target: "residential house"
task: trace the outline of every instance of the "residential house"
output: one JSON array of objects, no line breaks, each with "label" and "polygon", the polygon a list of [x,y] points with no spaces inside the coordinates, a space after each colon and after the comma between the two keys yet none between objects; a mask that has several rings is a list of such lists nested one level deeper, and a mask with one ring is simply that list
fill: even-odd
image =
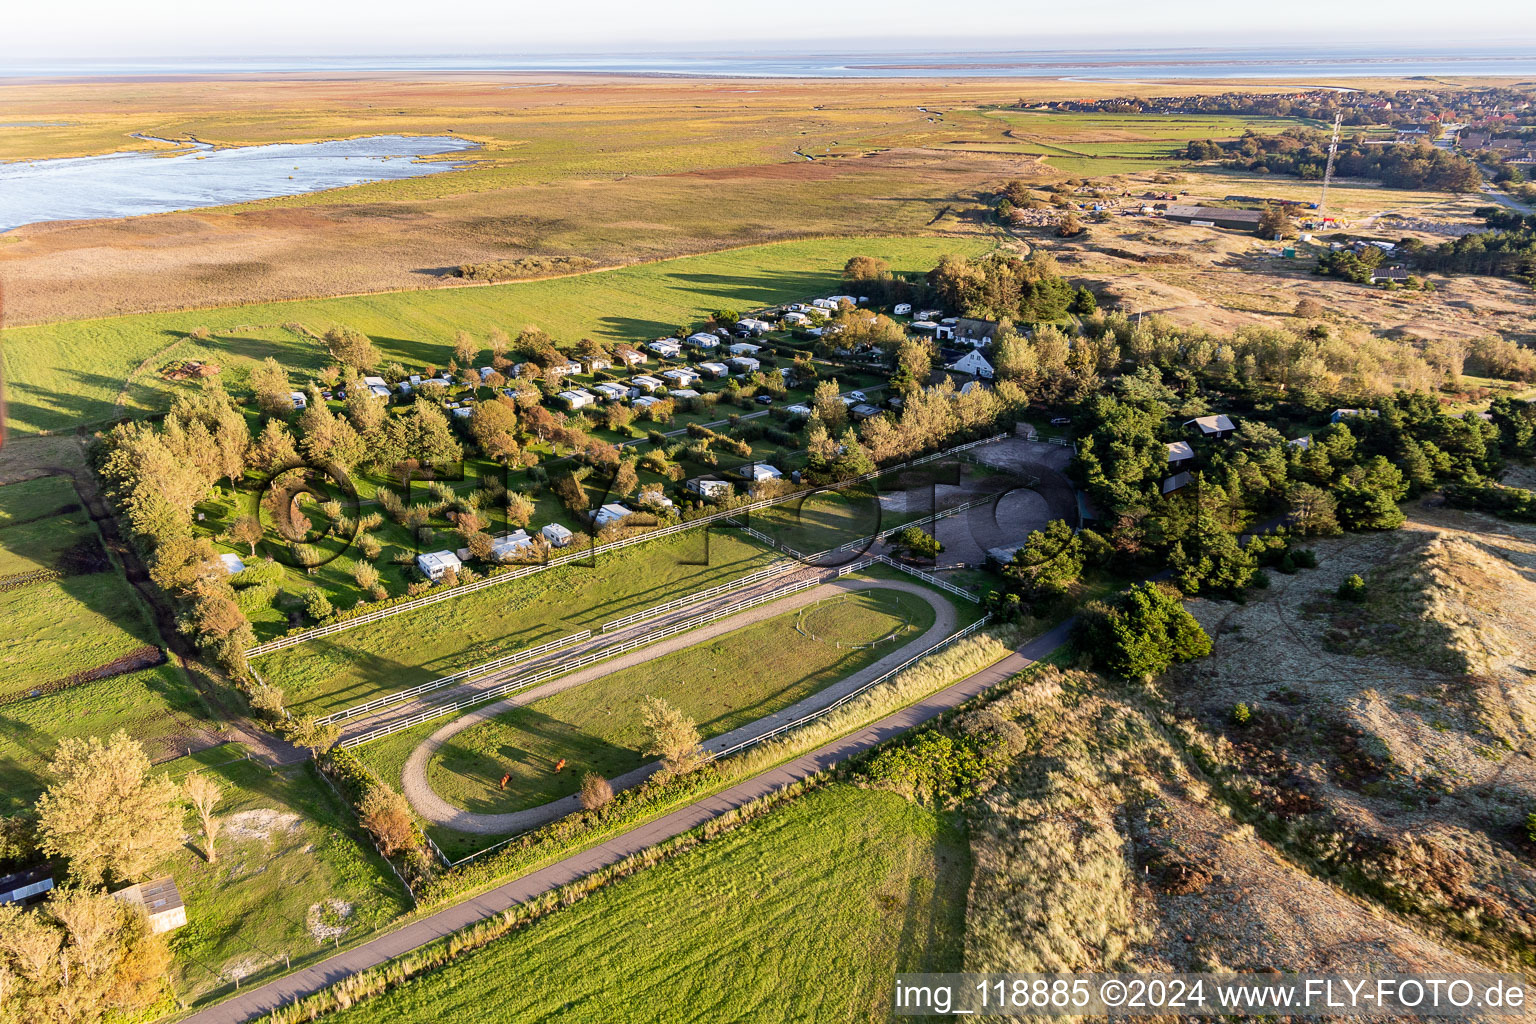
[{"label": "residential house", "polygon": [[680,356],[682,351],[680,343],[672,339],[660,339],[647,343],[645,347],[655,354],[663,358],[676,358]]},{"label": "residential house", "polygon": [[753,318],[744,318],[738,322],[737,326],[738,330],[745,330],[753,334],[761,334],[773,329],[773,325],[766,321]]},{"label": "residential house", "polygon": [[599,371],[611,369],[613,364],[609,359],[601,357],[594,357],[585,361],[586,369],[589,374]]},{"label": "residential house", "polygon": [[729,365],[733,372],[748,374],[757,372],[761,365],[759,360],[748,356],[737,356],[729,359]]},{"label": "residential house", "polygon": [[956,342],[978,348],[991,344],[999,326],[996,321],[968,318],[959,318],[953,326],[951,336]]},{"label": "residential house", "polygon": [[1181,440],[1167,444],[1168,453],[1167,460],[1169,466],[1175,468],[1186,464],[1195,458],[1195,452],[1189,443]]},{"label": "residential house", "polygon": [[600,394],[604,401],[618,401],[628,396],[629,388],[625,385],[610,381],[596,384],[592,389]]},{"label": "residential house", "polygon": [[742,469],[742,474],[753,482],[758,483],[770,480],[782,479],[783,473],[772,465],[761,463],[754,463]]},{"label": "residential house", "polygon": [[854,404],[850,411],[855,420],[864,420],[879,415],[881,411],[878,407],[865,403]]},{"label": "residential house", "polygon": [[632,367],[648,362],[648,357],[645,353],[630,347],[621,347],[616,352],[616,357],[628,367]]},{"label": "residential house", "polygon": [[458,406],[450,410],[452,417],[459,419],[468,419],[473,415],[474,411],[473,407],[467,406]]},{"label": "residential house", "polygon": [[690,367],[678,367],[663,371],[661,376],[671,382],[672,386],[692,384],[703,376],[700,372]]},{"label": "residential house", "polygon": [[713,334],[703,333],[695,333],[687,338],[685,343],[689,347],[698,351],[706,352],[715,350],[720,345],[720,339]]},{"label": "residential house", "polygon": [[562,548],[569,545],[573,538],[573,533],[563,525],[556,523],[551,523],[544,526],[540,531],[540,535],[554,548]]},{"label": "residential house", "polygon": [[728,346],[727,351],[730,355],[741,356],[747,356],[754,355],[761,350],[761,346],[744,342],[739,342]]},{"label": "residential house", "polygon": [[1198,417],[1185,422],[1183,426],[1187,428],[1192,426],[1199,430],[1202,436],[1207,438],[1220,439],[1228,437],[1235,431],[1236,427],[1232,420],[1224,414],[1217,414]]},{"label": "residential house", "polygon": [[670,397],[677,399],[691,399],[700,397],[700,392],[691,388],[674,388],[669,393]]},{"label": "residential house", "polygon": [[1298,438],[1289,440],[1287,444],[1303,451],[1309,450],[1311,446],[1312,440],[1311,434]]},{"label": "residential house", "polygon": [[986,379],[993,379],[995,370],[985,357],[977,350],[973,349],[954,362],[947,365],[946,369],[956,372]]},{"label": "residential house", "polygon": [[809,322],[809,317],[801,312],[793,311],[786,313],[782,319],[785,324],[791,327],[799,327]]},{"label": "residential house", "polygon": [[111,894],[113,898],[133,907],[137,907],[145,913],[152,933],[163,933],[187,925],[186,909],[174,879],[169,876],[130,886]]},{"label": "residential house", "polygon": [[1340,408],[1334,410],[1330,416],[1330,423],[1338,424],[1349,418],[1372,416],[1377,416],[1377,411],[1373,409]]},{"label": "residential house", "polygon": [[456,573],[462,568],[462,564],[454,552],[448,550],[419,554],[416,560],[417,568],[433,582],[438,582],[450,571]]},{"label": "residential house", "polygon": [[638,388],[647,393],[655,392],[658,389],[666,386],[665,382],[660,378],[648,375],[638,375],[630,380],[631,386]]},{"label": "residential house", "polygon": [[610,503],[602,506],[594,515],[594,524],[599,531],[609,526],[632,514],[632,510],[620,503]]},{"label": "residential house", "polygon": [[633,398],[631,402],[632,407],[639,409],[648,409],[662,400],[654,395],[646,394]]},{"label": "residential house", "polygon": [[1388,283],[1402,285],[1407,283],[1409,276],[1408,270],[1401,266],[1392,266],[1388,267],[1377,267],[1370,270],[1370,284]]},{"label": "residential house", "polygon": [[374,376],[365,376],[363,379],[363,385],[370,388],[379,387],[383,387],[387,389],[386,381],[382,377]]},{"label": "residential house", "polygon": [[564,401],[569,409],[573,411],[591,406],[596,403],[596,396],[584,389],[575,389],[560,392],[557,397]]},{"label": "residential house", "polygon": [[722,378],[729,373],[728,367],[723,363],[710,361],[698,364],[697,369],[702,372],[704,376],[710,379],[717,379]]}]

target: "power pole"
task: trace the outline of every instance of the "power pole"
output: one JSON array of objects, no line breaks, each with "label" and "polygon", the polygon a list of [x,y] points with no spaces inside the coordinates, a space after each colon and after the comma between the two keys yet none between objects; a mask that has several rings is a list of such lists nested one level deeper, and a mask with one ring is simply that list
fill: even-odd
[{"label": "power pole", "polygon": [[1326,221],[1327,197],[1329,187],[1334,171],[1341,128],[1342,112],[1337,112],[1335,119],[1332,135],[1328,151],[1328,159],[1320,195],[1318,217],[1320,226]]}]

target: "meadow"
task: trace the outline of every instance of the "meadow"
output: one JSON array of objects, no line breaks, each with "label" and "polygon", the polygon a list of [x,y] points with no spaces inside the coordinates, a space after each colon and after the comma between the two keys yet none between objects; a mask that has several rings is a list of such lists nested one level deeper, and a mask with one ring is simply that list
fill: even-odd
[{"label": "meadow", "polygon": [[305,714],[319,714],[429,680],[524,647],[531,647],[582,629],[600,630],[602,623],[744,575],[768,565],[772,558],[765,546],[735,530],[692,530],[599,556],[595,566],[569,565],[548,570],[266,655],[256,659],[255,666],[267,682],[284,688],[292,705]]},{"label": "meadow", "polygon": [[398,880],[361,835],[353,814],[307,763],[276,770],[245,758],[242,747],[227,743],[166,765],[166,774],[179,780],[195,770],[222,783],[225,796],[214,812],[222,823],[215,863],[207,863],[201,831],[189,816],[189,841],[161,870],[174,876],[188,909],[188,924],[169,936],[174,959],[169,977],[180,999],[192,1004],[229,990],[238,975],[245,984],[318,959],[376,932],[410,909],[410,900]]},{"label": "meadow", "polygon": [[[980,240],[921,237],[820,239],[728,250],[700,256],[545,280],[118,317],[6,329],[4,351],[7,428],[14,436],[102,424],[119,415],[139,415],[165,408],[174,385],[160,379],[161,368],[172,361],[199,360],[218,365],[236,383],[254,362],[272,355],[301,378],[329,361],[321,345],[301,332],[283,327],[294,322],[317,332],[344,324],[369,334],[388,363],[444,366],[451,356],[453,335],[463,329],[482,339],[495,327],[514,333],[533,323],[567,345],[584,336],[607,342],[638,342],[669,334],[679,325],[696,323],[718,308],[745,309],[815,296],[838,286],[843,265],[853,255],[879,255],[899,273],[924,274],[946,253],[979,254],[990,244]],[[206,342],[189,336],[200,326],[213,332]]]},{"label": "meadow", "polygon": [[141,599],[107,549],[68,476],[50,476],[0,486],[0,584],[0,620],[7,625],[0,639],[0,704],[93,670],[106,671],[115,660],[162,642]]},{"label": "meadow", "polygon": [[[729,732],[799,701],[899,649],[933,624],[933,610],[925,601],[905,593],[874,590],[845,595],[763,621],[513,709],[455,735],[442,746],[427,768],[432,788],[451,803],[475,812],[501,813],[539,805],[575,792],[587,771],[612,779],[647,763],[641,709],[646,696],[663,698],[696,722],[703,738]],[[504,790],[498,784],[504,772],[513,775]],[[560,758],[568,762],[559,774],[551,770]],[[862,649],[837,644],[875,644]]]},{"label": "meadow", "polygon": [[967,840],[948,817],[889,793],[836,785],[815,791],[760,819],[600,890],[440,969],[332,1017],[338,1024],[413,1024],[464,1019],[500,1024],[539,1019],[602,1023],[619,1020],[803,1022],[883,1020],[889,1013],[890,986],[895,972],[960,970],[962,961],[964,916],[971,866]]}]

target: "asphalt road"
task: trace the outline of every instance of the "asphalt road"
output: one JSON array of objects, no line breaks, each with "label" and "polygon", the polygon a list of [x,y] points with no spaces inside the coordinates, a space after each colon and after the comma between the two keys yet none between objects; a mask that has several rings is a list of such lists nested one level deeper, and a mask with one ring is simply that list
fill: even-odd
[{"label": "asphalt road", "polygon": [[934,718],[1011,677],[1065,643],[1073,623],[1069,620],[1030,642],[997,663],[860,730],[705,799],[461,903],[448,907],[312,966],[244,992],[184,1018],[191,1024],[239,1024],[394,958],[640,852],[728,812],[820,772]]}]

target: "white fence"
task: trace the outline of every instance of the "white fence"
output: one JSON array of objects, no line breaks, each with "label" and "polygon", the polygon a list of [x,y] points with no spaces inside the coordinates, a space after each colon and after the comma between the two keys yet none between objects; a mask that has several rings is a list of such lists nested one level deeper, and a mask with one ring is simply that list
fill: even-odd
[{"label": "white fence", "polygon": [[798,563],[791,561],[783,561],[735,580],[693,593],[603,624],[600,631],[605,633],[614,631],[644,620],[656,617],[671,611],[707,600],[733,590],[749,586],[798,567]]},{"label": "white fence", "polygon": [[328,724],[371,712],[393,704],[411,700],[425,693],[467,680],[541,656],[561,647],[590,638],[592,634],[590,630],[583,630],[532,648],[524,649],[428,682],[406,690],[398,691],[317,719],[317,724]]},{"label": "white fence", "polygon": [[996,495],[989,495],[963,503],[952,508],[942,510],[916,520],[905,523],[873,535],[869,535],[841,545],[837,550],[844,551],[865,544],[883,540],[910,527],[920,527],[989,503],[995,499]]},{"label": "white fence", "polygon": [[[408,718],[376,728],[360,735],[342,740],[338,746],[353,747],[436,719],[617,656],[708,623],[824,583],[828,577],[815,577],[801,580],[761,595],[648,632],[642,635],[507,681],[459,700],[436,705]],[[830,578],[838,578],[870,566],[876,560],[866,558],[837,570]]]},{"label": "white fence", "polygon": [[[716,522],[803,496],[804,490],[765,499],[622,539],[548,559],[544,562],[500,573],[411,600],[256,645],[245,652],[249,659],[314,639],[376,622],[406,612],[553,568]],[[898,472],[1006,438],[1009,434],[998,434],[988,438],[953,447],[924,457],[876,470],[837,485],[841,487],[868,481],[893,472]]]},{"label": "white fence", "polygon": [[907,565],[883,555],[874,555],[874,559],[899,570],[905,572],[945,591],[975,603],[981,603],[981,598],[934,575]]}]

